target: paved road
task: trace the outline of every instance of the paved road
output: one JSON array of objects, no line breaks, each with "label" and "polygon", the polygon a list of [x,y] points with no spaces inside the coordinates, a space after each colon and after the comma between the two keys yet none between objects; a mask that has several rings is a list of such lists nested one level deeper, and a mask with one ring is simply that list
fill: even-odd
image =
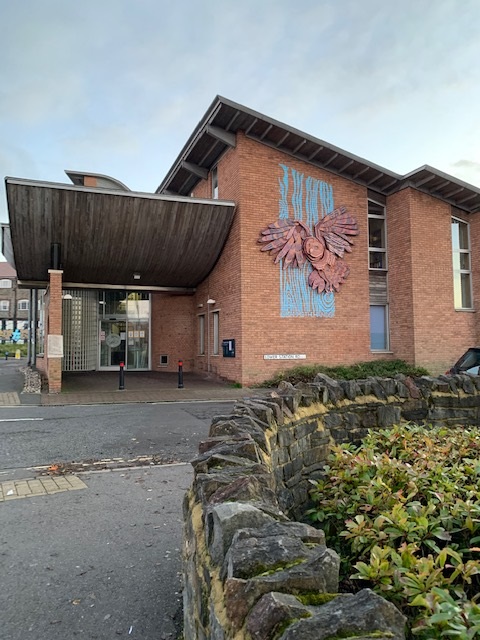
[{"label": "paved road", "polygon": [[[0,574],[3,578],[0,593],[0,637],[4,640],[62,640],[79,637],[105,640],[121,637],[161,640],[177,638],[181,627],[181,568],[182,500],[191,480],[190,464],[173,465],[80,474],[86,489],[0,502]],[[206,437],[212,416],[227,412],[232,404],[214,403],[167,404],[159,405],[114,405],[91,407],[22,407],[0,408],[0,481],[32,477],[29,467],[65,461],[159,453],[183,461],[190,460],[196,453],[199,441]]]},{"label": "paved road", "polygon": [[163,459],[187,462],[197,454],[199,442],[207,436],[212,416],[228,413],[233,403],[181,403],[83,406],[51,407],[0,407],[0,479],[13,469],[17,477],[26,468],[54,463],[118,457],[129,458],[142,455],[157,455]]}]

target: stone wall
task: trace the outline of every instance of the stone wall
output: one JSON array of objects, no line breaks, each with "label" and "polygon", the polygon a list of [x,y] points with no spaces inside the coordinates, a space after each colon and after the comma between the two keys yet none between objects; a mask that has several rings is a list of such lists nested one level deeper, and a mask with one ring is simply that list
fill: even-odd
[{"label": "stone wall", "polygon": [[201,444],[198,457],[192,462],[195,472],[193,484],[185,498],[184,579],[184,640],[277,640],[343,638],[404,638],[404,618],[395,607],[366,588],[356,594],[338,594],[339,558],[334,551],[326,547],[323,532],[301,521],[308,505],[310,480],[320,477],[332,442],[359,441],[370,428],[386,428],[403,421],[448,425],[479,425],[480,378],[463,376],[381,379],[336,382],[324,375],[318,375],[314,383],[294,386],[284,383],[270,395],[237,402],[231,415],[216,417],[212,422],[208,440]]}]

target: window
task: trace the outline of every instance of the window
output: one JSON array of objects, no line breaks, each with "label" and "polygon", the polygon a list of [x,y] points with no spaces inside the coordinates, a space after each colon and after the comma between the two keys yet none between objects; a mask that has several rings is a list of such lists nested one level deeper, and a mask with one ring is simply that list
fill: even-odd
[{"label": "window", "polygon": [[219,311],[214,311],[212,315],[213,315],[213,355],[219,355],[220,340],[219,339]]},{"label": "window", "polygon": [[387,259],[385,219],[385,207],[382,205],[373,201],[368,201],[368,224],[369,246],[369,269],[387,270]]},{"label": "window", "polygon": [[9,309],[9,301],[7,300],[1,300],[0,303],[0,311],[8,311]]},{"label": "window", "polygon": [[452,249],[453,267],[454,289],[454,303],[455,309],[473,309],[473,304],[471,274],[471,258],[470,243],[469,224],[460,220],[452,217]]},{"label": "window", "polygon": [[29,301],[28,299],[18,300],[18,310],[21,311],[27,311],[29,308]]},{"label": "window", "polygon": [[199,355],[205,355],[205,315],[200,315],[199,317],[198,315],[199,325]]},{"label": "window", "polygon": [[218,199],[219,195],[218,190],[218,176],[217,167],[216,167],[211,170],[212,179],[212,198],[214,199]]},{"label": "window", "polygon": [[12,288],[12,281],[9,279],[0,279],[0,288]]},{"label": "window", "polygon": [[370,305],[370,326],[371,346],[371,350],[378,351],[385,351],[389,349],[388,338],[388,320],[387,305]]}]

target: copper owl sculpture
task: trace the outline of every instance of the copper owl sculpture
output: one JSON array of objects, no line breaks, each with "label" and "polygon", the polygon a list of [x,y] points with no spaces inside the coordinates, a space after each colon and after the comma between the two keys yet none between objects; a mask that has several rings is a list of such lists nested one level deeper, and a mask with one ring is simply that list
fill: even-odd
[{"label": "copper owl sculpture", "polygon": [[348,213],[346,207],[342,206],[320,220],[314,227],[314,233],[301,221],[282,217],[262,231],[258,242],[262,244],[261,251],[269,251],[276,256],[274,262],[278,264],[283,258],[283,267],[300,267],[308,260],[313,268],[308,277],[308,285],[320,293],[324,291],[328,293],[339,290],[341,284],[345,282],[350,270],[343,258],[345,252],[352,252],[353,236],[358,235],[358,226],[355,218]]}]

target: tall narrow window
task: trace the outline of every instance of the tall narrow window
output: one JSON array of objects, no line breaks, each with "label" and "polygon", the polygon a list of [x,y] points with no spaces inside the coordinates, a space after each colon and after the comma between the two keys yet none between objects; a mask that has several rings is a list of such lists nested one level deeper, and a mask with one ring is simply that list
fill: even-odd
[{"label": "tall narrow window", "polygon": [[456,218],[452,218],[452,249],[453,267],[454,289],[454,303],[455,309],[473,309],[473,304],[471,274],[471,256],[469,227],[468,223]]},{"label": "tall narrow window", "polygon": [[201,316],[198,316],[199,343],[198,341],[199,347],[199,355],[205,355],[205,315],[200,315]]},{"label": "tall narrow window", "polygon": [[388,320],[387,305],[370,305],[370,326],[371,346],[371,350],[380,351],[384,351],[388,350]]},{"label": "tall narrow window", "polygon": [[385,218],[385,207],[381,204],[372,201],[368,201],[368,208],[369,256],[369,269],[387,270],[387,252],[386,241]]},{"label": "tall narrow window", "polygon": [[214,311],[212,315],[213,315],[213,355],[219,355],[220,348],[219,331],[219,311]]},{"label": "tall narrow window", "polygon": [[212,181],[212,198],[214,199],[218,199],[219,195],[218,188],[218,174],[217,167],[216,167],[211,170]]}]

